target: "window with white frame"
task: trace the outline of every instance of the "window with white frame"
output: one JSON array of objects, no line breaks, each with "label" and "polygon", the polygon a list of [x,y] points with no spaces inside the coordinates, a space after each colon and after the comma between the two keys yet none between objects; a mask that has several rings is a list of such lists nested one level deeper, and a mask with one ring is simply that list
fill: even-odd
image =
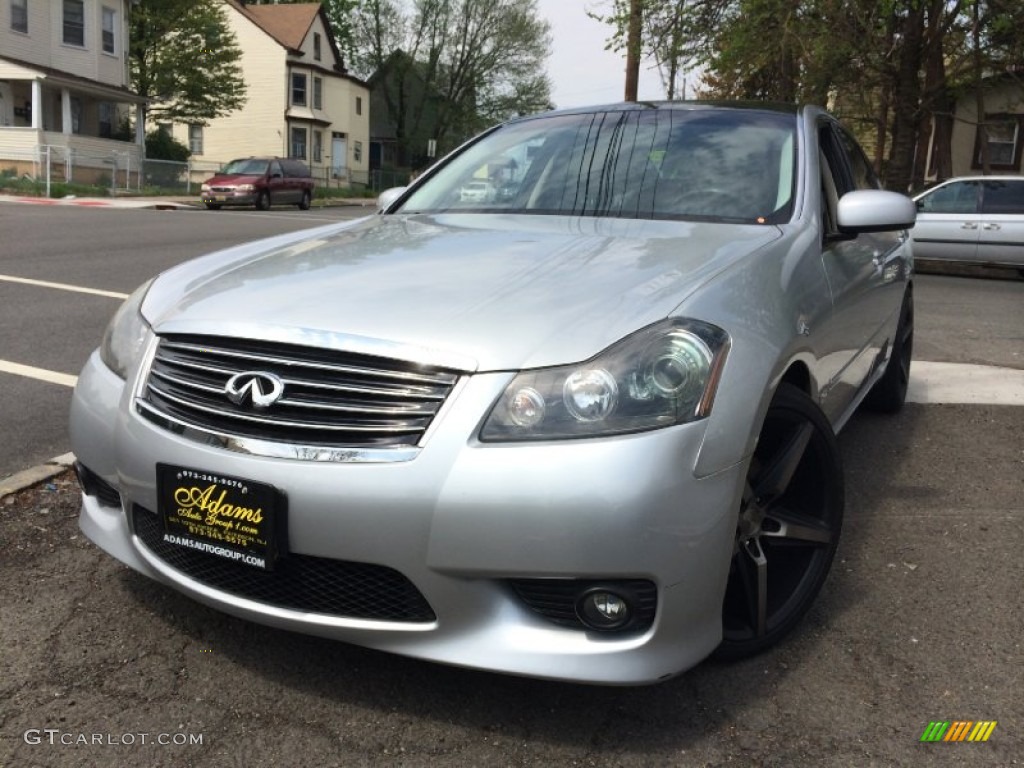
[{"label": "window with white frame", "polygon": [[[990,168],[997,170],[1007,170],[1016,171],[1020,170],[1021,152],[1021,125],[1024,115],[1008,114],[998,114],[994,115],[986,115],[985,125]],[[975,161],[973,167],[977,169],[982,167],[982,157],[979,131],[976,143]]]},{"label": "window with white frame", "polygon": [[322,109],[323,78],[313,76],[313,105],[314,109]]},{"label": "window with white frame", "polygon": [[307,129],[304,127],[292,127],[291,132],[290,153],[289,157],[300,159],[306,159],[307,153]]},{"label": "window with white frame", "polygon": [[11,30],[24,33],[28,32],[27,0],[10,0]]},{"label": "window with white frame", "polygon": [[102,9],[102,51],[111,55],[116,53],[116,30],[117,14],[115,9],[104,6]]},{"label": "window with white frame", "polygon": [[322,53],[321,34],[315,32],[313,36],[314,59],[317,61],[321,61]]},{"label": "window with white frame", "polygon": [[307,102],[307,77],[305,73],[293,73],[291,77],[291,86],[292,94],[291,103],[296,106],[306,106]]},{"label": "window with white frame", "polygon": [[189,124],[189,144],[190,152],[194,155],[199,155],[203,154],[203,126],[200,124]]},{"label": "window with white frame", "polygon": [[315,129],[313,133],[312,160],[317,163],[322,162],[323,144],[323,132]]},{"label": "window with white frame", "polygon": [[63,0],[63,35],[62,39],[65,44],[83,47],[85,43],[85,25],[84,0]]},{"label": "window with white frame", "polygon": [[363,149],[361,141],[354,141],[353,146],[353,158],[354,162],[358,163],[362,163],[362,149]]}]

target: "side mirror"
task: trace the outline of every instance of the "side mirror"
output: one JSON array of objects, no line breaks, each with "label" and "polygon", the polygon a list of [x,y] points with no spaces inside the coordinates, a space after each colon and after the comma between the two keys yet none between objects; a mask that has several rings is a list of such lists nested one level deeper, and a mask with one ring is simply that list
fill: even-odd
[{"label": "side mirror", "polygon": [[842,233],[855,235],[861,233],[895,231],[913,228],[916,218],[916,207],[914,201],[902,194],[880,190],[856,190],[843,195],[838,202],[837,220],[838,228]]},{"label": "side mirror", "polygon": [[381,212],[385,211],[400,197],[405,193],[408,187],[394,187],[383,191],[377,198],[377,209]]}]

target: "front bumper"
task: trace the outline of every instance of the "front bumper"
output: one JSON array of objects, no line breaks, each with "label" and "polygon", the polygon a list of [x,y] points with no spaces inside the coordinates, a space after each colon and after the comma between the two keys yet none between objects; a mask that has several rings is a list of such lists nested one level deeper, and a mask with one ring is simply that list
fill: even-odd
[{"label": "front bumper", "polygon": [[256,191],[249,192],[219,192],[203,193],[200,200],[205,204],[230,205],[254,205],[256,201]]},{"label": "front bumper", "polygon": [[[447,403],[420,454],[412,462],[328,464],[248,456],[200,444],[172,434],[135,414],[127,387],[93,354],[81,375],[72,401],[71,444],[79,460],[120,492],[122,506],[103,506],[96,496],[83,495],[80,527],[93,542],[131,567],[226,613],[270,625],[450,664],[546,678],[617,684],[656,682],[694,666],[718,645],[721,635],[721,607],[732,549],[743,478],[740,464],[697,480],[692,473],[706,432],[702,423],[613,438],[524,444],[481,444],[474,438],[480,419],[510,380],[511,373],[474,375]],[[133,504],[155,511],[157,461],[270,483],[287,495],[289,553],[374,564],[400,571],[422,593],[437,618],[417,623],[359,619],[284,608],[215,589],[174,569],[144,545],[131,526]],[[561,626],[536,613],[508,588],[508,579],[647,579],[658,588],[654,624],[640,633],[597,633]]]}]

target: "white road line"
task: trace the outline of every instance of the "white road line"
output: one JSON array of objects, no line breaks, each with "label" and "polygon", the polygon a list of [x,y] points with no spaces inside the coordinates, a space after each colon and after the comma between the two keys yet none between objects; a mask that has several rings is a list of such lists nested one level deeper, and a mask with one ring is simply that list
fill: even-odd
[{"label": "white road line", "polygon": [[929,404],[975,404],[1024,406],[1024,370],[978,365],[919,361],[913,360],[907,398],[909,402]]},{"label": "white road line", "polygon": [[0,281],[4,281],[81,293],[103,296],[122,300],[127,299],[129,294],[66,284],[20,277],[2,274],[0,274]]},{"label": "white road line", "polygon": [[0,359],[0,372],[13,374],[51,383],[74,387],[77,381],[77,376],[57,372]]}]

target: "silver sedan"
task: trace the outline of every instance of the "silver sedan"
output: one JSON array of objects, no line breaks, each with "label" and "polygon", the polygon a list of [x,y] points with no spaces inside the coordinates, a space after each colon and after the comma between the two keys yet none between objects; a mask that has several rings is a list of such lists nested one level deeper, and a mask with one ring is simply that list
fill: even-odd
[{"label": "silver sedan", "polygon": [[[449,664],[555,679],[622,684],[663,681],[715,653],[727,659],[753,654],[779,641],[804,615],[825,579],[838,544],[844,507],[843,475],[835,435],[862,402],[894,412],[905,398],[913,336],[912,263],[906,235],[916,213],[909,198],[883,191],[853,138],[822,110],[667,103],[578,109],[519,119],[498,127],[438,163],[411,186],[385,195],[380,215],[228,249],[173,268],[141,287],[119,310],[79,379],[72,404],[71,433],[82,489],[81,528],[94,543],[138,571],[213,607],[254,621]],[[484,176],[502,187],[501,197],[467,201],[460,190]]]}]

